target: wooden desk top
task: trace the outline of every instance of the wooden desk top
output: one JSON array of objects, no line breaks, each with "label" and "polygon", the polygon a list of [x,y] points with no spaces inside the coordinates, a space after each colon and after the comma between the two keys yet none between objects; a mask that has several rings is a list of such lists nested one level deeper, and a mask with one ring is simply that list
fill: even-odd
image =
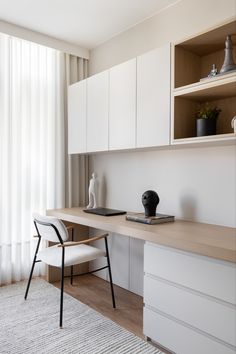
[{"label": "wooden desk top", "polygon": [[187,251],[214,258],[236,263],[236,228],[193,222],[180,220],[173,222],[154,225],[150,225],[142,224],[126,220],[124,215],[110,216],[108,217],[84,213],[82,208],[66,208],[62,209],[47,210],[47,215],[54,216],[66,221],[91,227],[128,236],[166,246],[172,247],[180,250]]}]

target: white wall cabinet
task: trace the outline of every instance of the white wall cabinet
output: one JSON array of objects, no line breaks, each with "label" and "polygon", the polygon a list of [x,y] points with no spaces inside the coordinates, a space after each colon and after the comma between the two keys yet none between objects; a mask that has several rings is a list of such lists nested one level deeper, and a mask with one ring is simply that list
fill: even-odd
[{"label": "white wall cabinet", "polygon": [[68,91],[68,154],[82,153],[86,153],[86,80],[83,80],[69,86]]},{"label": "white wall cabinet", "polygon": [[109,78],[109,150],[113,150],[133,148],[135,147],[136,139],[136,58],[135,58],[110,69]]},{"label": "white wall cabinet", "polygon": [[170,71],[171,64],[170,61],[170,44],[168,44],[137,57],[137,147],[143,147],[169,145],[170,141]]},{"label": "white wall cabinet", "polygon": [[216,353],[233,354],[236,349],[236,307],[236,269],[235,264],[177,250],[152,244],[146,242],[144,250],[144,300],[145,304],[144,313],[144,334],[168,349],[178,354]]},{"label": "white wall cabinet", "polygon": [[87,152],[106,151],[108,150],[108,83],[108,71],[104,71],[87,79]]},{"label": "white wall cabinet", "polygon": [[113,150],[130,149],[137,147],[147,147],[169,145],[170,141],[170,43],[159,48],[100,73],[69,87],[68,96],[69,115],[68,148],[70,154]]}]

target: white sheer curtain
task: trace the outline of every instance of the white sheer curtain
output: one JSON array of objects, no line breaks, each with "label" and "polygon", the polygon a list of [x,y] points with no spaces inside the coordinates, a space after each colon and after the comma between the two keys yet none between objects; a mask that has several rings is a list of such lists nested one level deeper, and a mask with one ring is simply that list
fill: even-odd
[{"label": "white sheer curtain", "polygon": [[[32,220],[32,212],[37,211],[45,214],[45,209],[65,207],[65,174],[64,111],[63,78],[61,74],[61,60],[64,60],[62,53],[52,49],[5,35],[0,34],[0,285],[28,277],[31,262],[36,243],[31,236],[35,233]],[[40,275],[44,270],[38,266],[34,275]]]}]

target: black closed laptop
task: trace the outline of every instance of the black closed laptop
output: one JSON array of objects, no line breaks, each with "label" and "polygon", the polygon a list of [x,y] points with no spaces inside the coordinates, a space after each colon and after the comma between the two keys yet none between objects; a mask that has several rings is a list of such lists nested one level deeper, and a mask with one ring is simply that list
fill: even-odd
[{"label": "black closed laptop", "polygon": [[119,210],[106,208],[100,207],[96,207],[98,208],[85,209],[83,210],[84,212],[99,215],[106,216],[110,216],[126,214],[126,211]]}]

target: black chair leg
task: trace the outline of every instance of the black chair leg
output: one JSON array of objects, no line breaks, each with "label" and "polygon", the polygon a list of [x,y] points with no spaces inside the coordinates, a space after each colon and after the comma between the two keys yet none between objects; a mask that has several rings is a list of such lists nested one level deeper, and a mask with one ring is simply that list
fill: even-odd
[{"label": "black chair leg", "polygon": [[59,325],[61,329],[62,328],[63,318],[63,301],[64,285],[64,258],[65,250],[63,246],[62,249],[62,257],[61,274],[61,287],[60,304],[60,321]]},{"label": "black chair leg", "polygon": [[31,269],[30,274],[28,281],[26,290],[24,298],[26,301],[28,294],[29,289],[31,282],[32,277],[34,269],[34,268],[36,261],[38,251],[41,239],[41,237],[39,237],[35,253]]},{"label": "black chair leg", "polygon": [[110,262],[108,246],[107,242],[107,238],[106,237],[104,238],[105,242],[106,252],[107,260],[109,275],[110,285],[111,289],[112,299],[113,308],[116,308],[116,306],[114,292],[112,277]]}]

